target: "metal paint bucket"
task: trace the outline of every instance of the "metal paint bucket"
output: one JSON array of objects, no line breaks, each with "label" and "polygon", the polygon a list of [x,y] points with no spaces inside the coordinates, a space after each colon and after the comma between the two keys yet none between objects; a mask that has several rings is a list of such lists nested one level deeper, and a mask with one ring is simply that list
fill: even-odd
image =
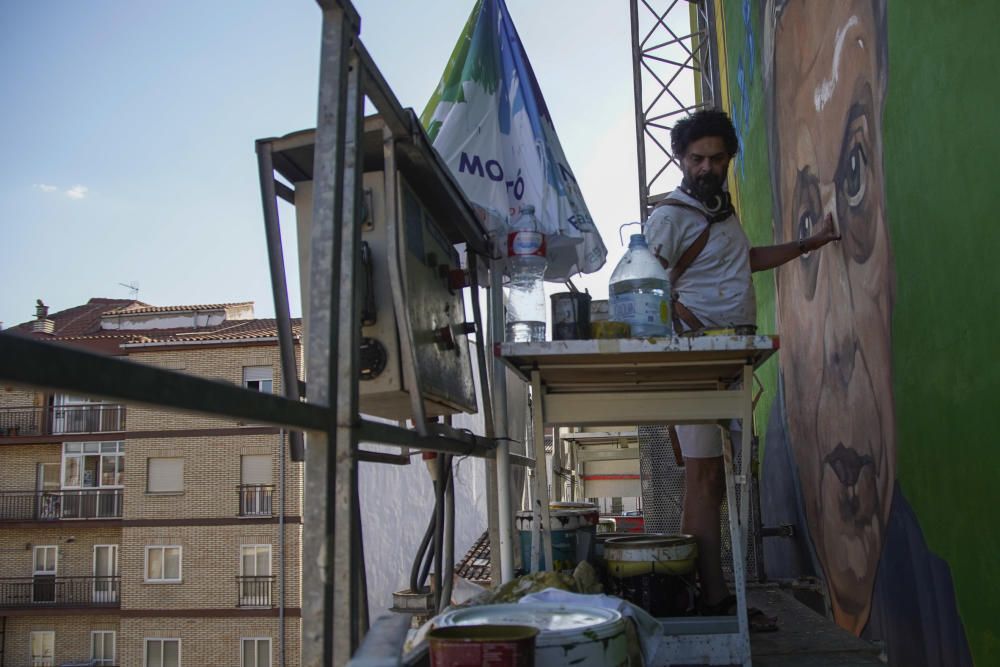
[{"label": "metal paint bucket", "polygon": [[691,611],[694,603],[694,587],[693,578],[698,550],[695,538],[689,535],[672,535],[641,534],[609,539],[604,544],[604,557],[607,570],[607,588],[609,593],[623,598],[639,606],[656,617],[681,615]]},{"label": "metal paint bucket", "polygon": [[553,340],[582,340],[591,338],[590,332],[591,296],[586,292],[564,292],[551,295],[551,309],[553,328]]},{"label": "metal paint bucket", "polygon": [[[593,537],[596,532],[596,518],[591,522],[591,511],[574,509],[564,510],[550,508],[550,514],[553,566],[553,570],[572,570],[581,560],[587,560],[592,552],[594,541]],[[516,523],[520,540],[522,565],[525,570],[529,570],[531,566],[531,548],[533,537],[533,512],[529,510],[516,513]],[[545,570],[546,566],[544,555],[540,556],[540,568]]]},{"label": "metal paint bucket", "polygon": [[495,665],[499,667],[535,667],[536,638],[540,631],[535,627],[526,625],[495,624],[440,626],[427,634],[430,647],[431,667],[479,667],[483,665]]},{"label": "metal paint bucket", "polygon": [[437,618],[438,628],[478,624],[532,626],[540,630],[535,642],[536,664],[546,667],[622,667],[627,664],[628,650],[624,619],[618,611],[593,607],[559,604],[533,604],[518,604],[487,605],[457,609],[443,614]]}]

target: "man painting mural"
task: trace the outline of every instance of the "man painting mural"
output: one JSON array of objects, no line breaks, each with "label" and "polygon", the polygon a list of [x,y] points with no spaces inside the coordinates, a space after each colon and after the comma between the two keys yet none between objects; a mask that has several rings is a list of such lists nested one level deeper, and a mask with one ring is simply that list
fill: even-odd
[{"label": "man painting mural", "polygon": [[[897,447],[891,366],[891,321],[894,273],[883,186],[882,115],[888,79],[888,54],[885,0],[823,2],[771,0],[766,6],[764,63],[775,238],[778,243],[809,237],[819,221],[832,214],[843,241],[822,253],[809,253],[777,270],[777,313],[781,340],[781,391],[767,439],[762,495],[768,522],[785,519],[807,527],[812,543],[800,544],[797,564],[792,550],[781,544],[766,557],[774,575],[793,576],[815,569],[824,576],[836,622],[853,633],[884,641],[891,665],[971,665],[947,564],[927,549],[915,517],[895,481]],[[780,512],[796,506],[802,518]]]}]

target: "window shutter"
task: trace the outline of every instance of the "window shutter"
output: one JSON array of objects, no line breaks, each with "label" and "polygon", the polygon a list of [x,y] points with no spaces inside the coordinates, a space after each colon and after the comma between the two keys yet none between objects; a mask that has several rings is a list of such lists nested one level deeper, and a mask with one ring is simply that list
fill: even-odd
[{"label": "window shutter", "polygon": [[174,492],[183,491],[183,458],[148,458],[148,470],[147,491],[151,493],[162,492]]},{"label": "window shutter", "polygon": [[241,476],[242,484],[247,485],[260,484],[264,485],[271,484],[273,480],[272,478],[271,455],[243,455],[241,458]]},{"label": "window shutter", "polygon": [[244,382],[270,380],[272,380],[273,371],[271,366],[254,366],[252,367],[244,367],[243,371],[244,377]]}]

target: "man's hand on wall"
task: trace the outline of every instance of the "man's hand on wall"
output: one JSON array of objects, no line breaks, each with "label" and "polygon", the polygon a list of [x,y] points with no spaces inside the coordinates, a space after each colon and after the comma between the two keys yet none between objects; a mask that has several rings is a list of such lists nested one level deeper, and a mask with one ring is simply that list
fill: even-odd
[{"label": "man's hand on wall", "polygon": [[811,252],[816,250],[833,241],[837,241],[841,239],[841,235],[835,224],[831,213],[827,213],[817,228],[814,234],[805,240],[804,244],[806,251]]}]

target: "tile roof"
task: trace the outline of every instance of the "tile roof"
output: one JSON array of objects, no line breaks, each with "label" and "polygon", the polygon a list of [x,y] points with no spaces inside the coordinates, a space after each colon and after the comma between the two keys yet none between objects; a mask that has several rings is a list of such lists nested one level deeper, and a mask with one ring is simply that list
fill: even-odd
[{"label": "tile roof", "polygon": [[183,305],[173,306],[154,306],[139,302],[135,302],[108,312],[107,315],[124,314],[137,314],[198,311],[217,310],[228,308],[246,306],[253,306],[254,301],[247,301],[243,302],[238,302],[214,304]]},{"label": "tile roof", "polygon": [[[158,307],[138,301],[127,299],[92,298],[85,304],[49,314],[48,318],[55,322],[54,334],[39,334],[33,331],[34,321],[29,321],[4,330],[4,334],[21,335],[54,341],[118,341],[120,345],[149,343],[168,345],[172,343],[211,342],[225,342],[277,337],[277,321],[273,318],[259,319],[231,320],[212,327],[137,330],[101,329],[101,317],[110,314],[154,313],[217,309],[236,306],[253,306],[253,301],[221,304]],[[301,319],[293,318],[292,327],[294,337],[302,337]]]},{"label": "tile roof", "polygon": [[[223,323],[217,326],[194,329],[188,328],[183,329],[165,330],[131,331],[132,338],[125,343],[160,343],[164,344],[189,342],[234,341],[274,337],[278,335],[277,319],[272,318],[266,319],[240,320]],[[292,335],[299,338],[302,332],[301,319],[292,318]]]},{"label": "tile roof", "polygon": [[[50,314],[47,317],[55,322],[56,338],[81,336],[100,332],[100,317],[108,312],[134,305],[145,307],[150,304],[128,299],[91,298],[87,303]],[[32,334],[34,324],[33,320],[12,327],[6,331]]]}]

